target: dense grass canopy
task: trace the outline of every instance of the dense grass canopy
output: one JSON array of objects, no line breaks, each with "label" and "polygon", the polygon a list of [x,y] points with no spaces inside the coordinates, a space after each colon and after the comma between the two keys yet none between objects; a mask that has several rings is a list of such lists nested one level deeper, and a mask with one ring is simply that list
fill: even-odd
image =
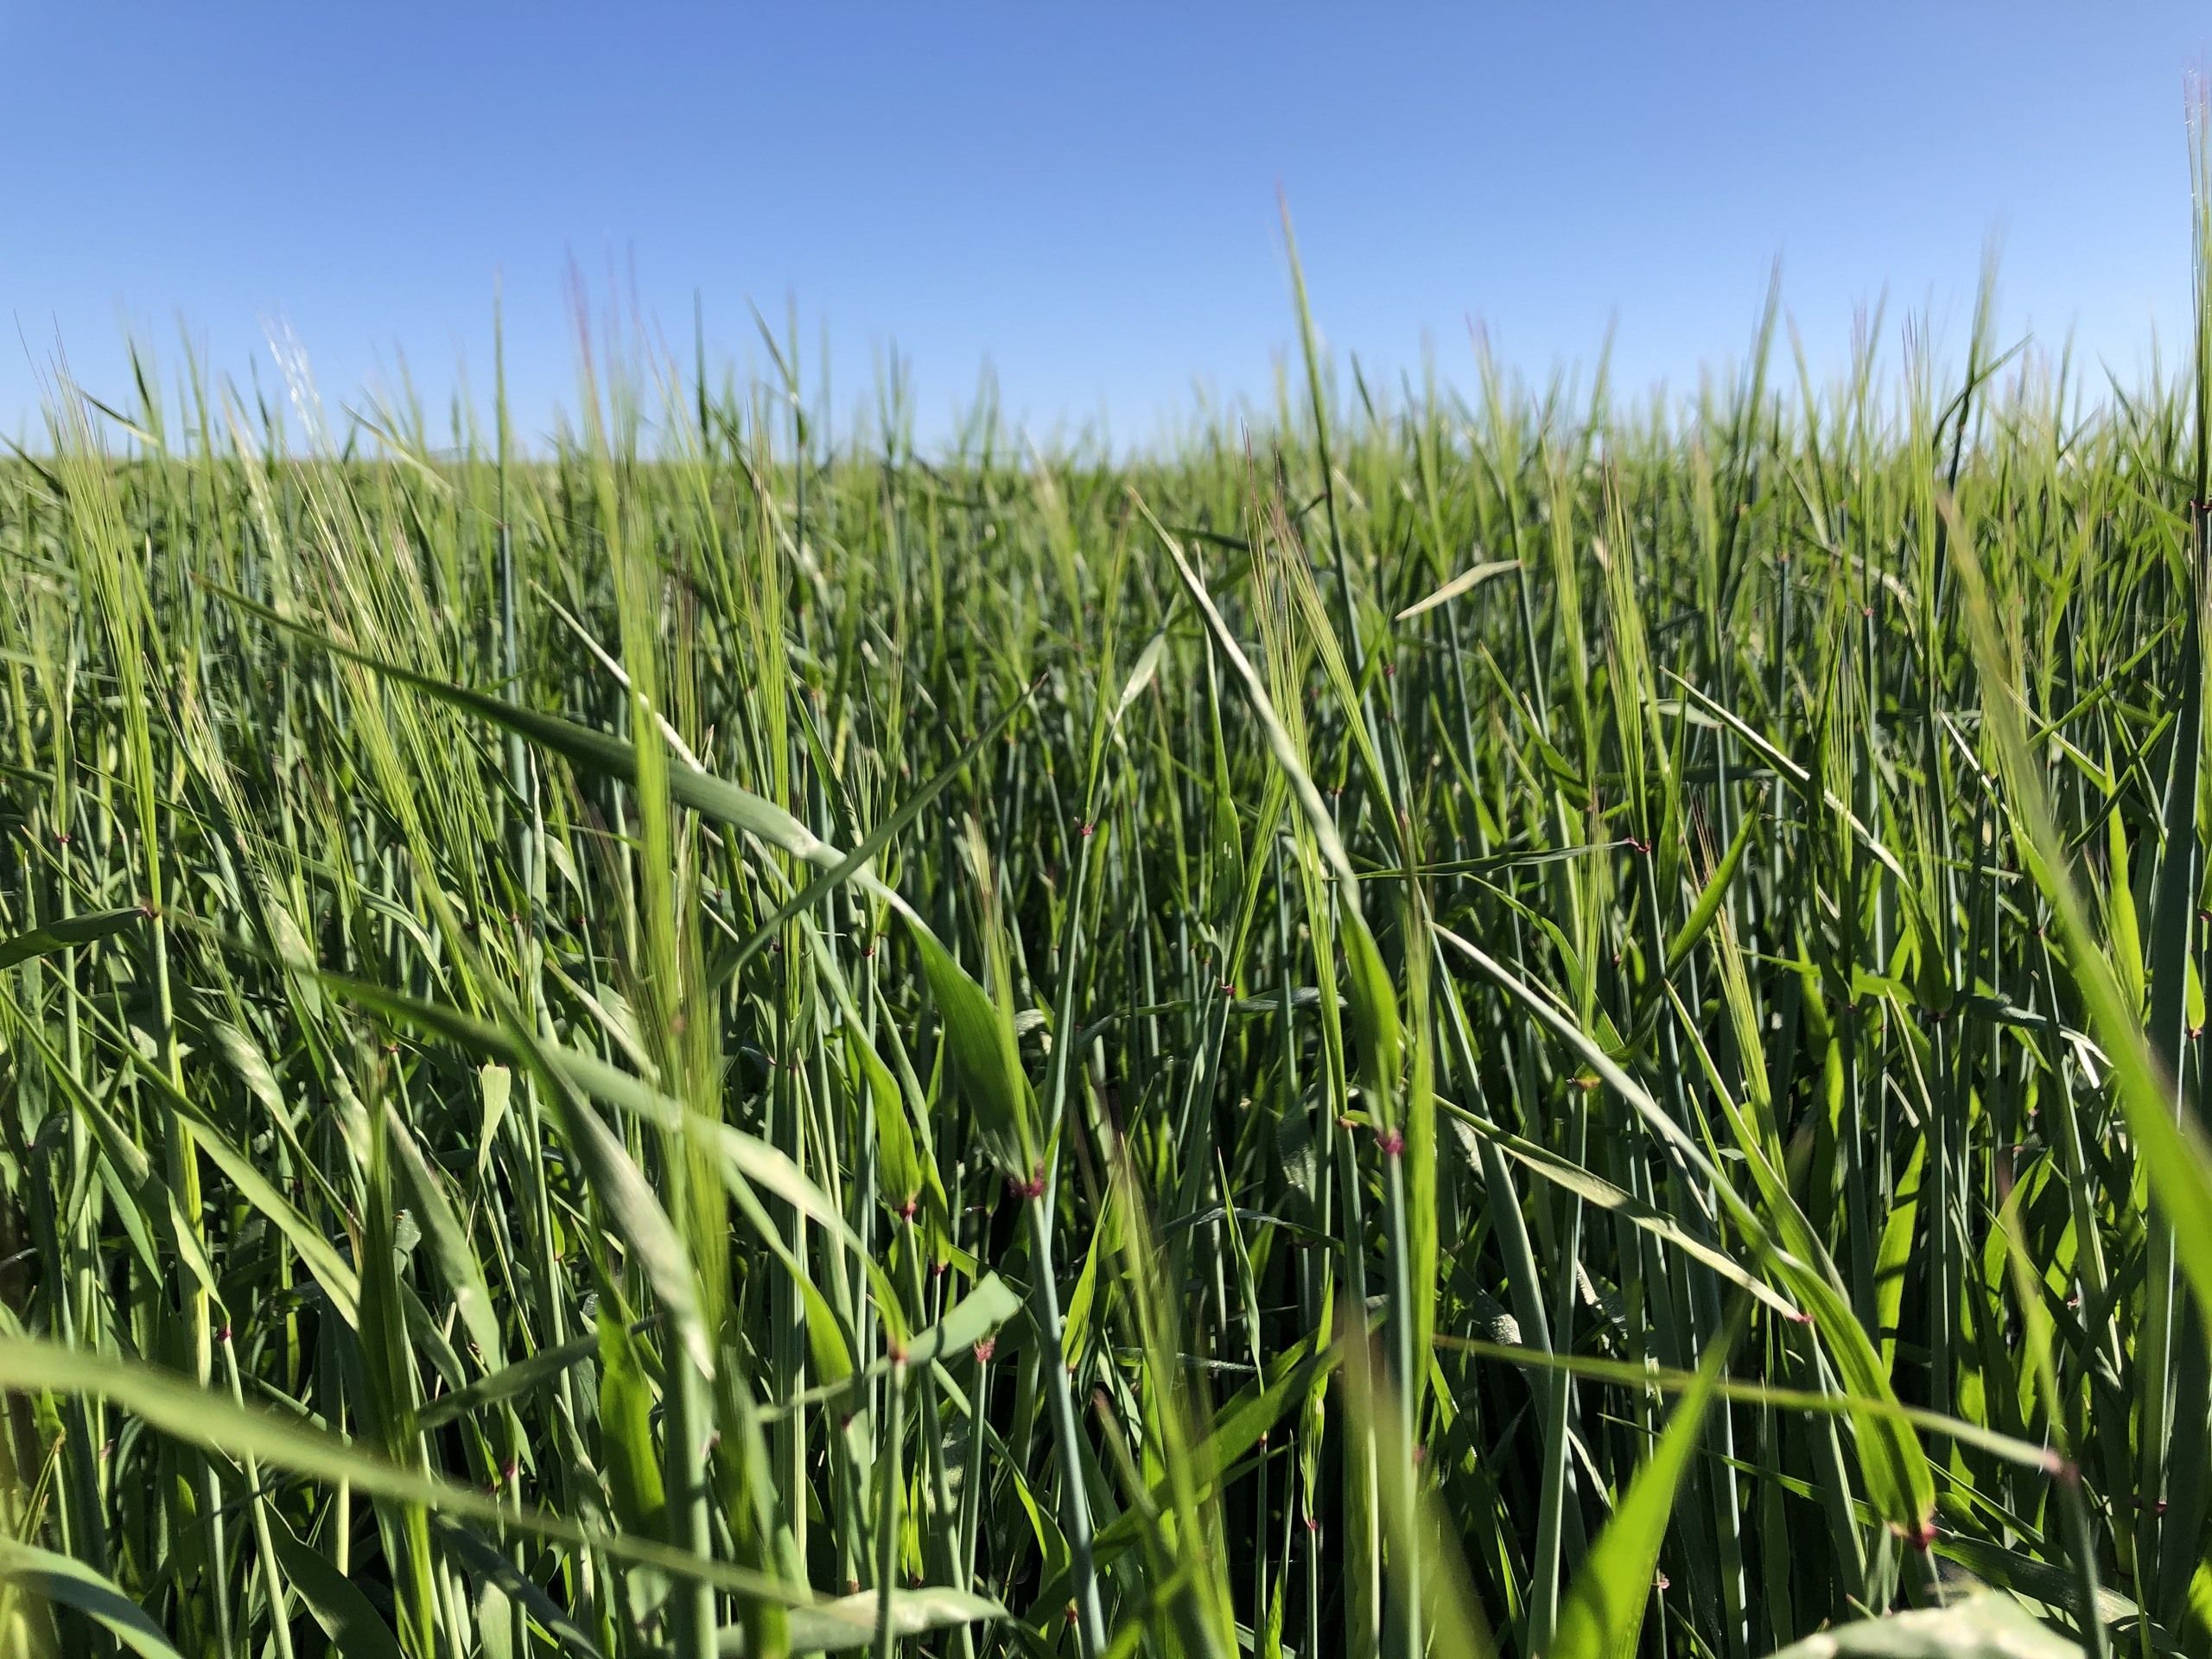
[{"label": "dense grass canopy", "polygon": [[752,395],[602,353],[574,435],[524,459],[499,418],[436,435],[402,410],[334,443],[200,388],[98,404],[60,386],[48,448],[0,476],[0,1650],[233,1655],[783,1654],[852,1646],[948,1656],[1760,1656],[1827,1628],[1889,1651],[2205,1652],[2212,1179],[2195,1111],[2204,1067],[2206,495],[2202,382],[2082,402],[2073,377],[1999,347],[1983,311],[1958,374],[1866,353],[1832,386],[1789,372],[1770,317],[1742,380],[1663,417],[1522,388],[1480,365],[1469,396],[1335,380],[1312,340],[1275,418],[1122,464],[1038,456],[985,420],[932,462],[887,417],[833,441],[791,373]]}]

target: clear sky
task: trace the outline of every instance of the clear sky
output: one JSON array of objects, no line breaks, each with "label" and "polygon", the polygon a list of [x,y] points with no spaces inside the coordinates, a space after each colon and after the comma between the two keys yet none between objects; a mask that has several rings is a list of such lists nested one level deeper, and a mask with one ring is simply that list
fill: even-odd
[{"label": "clear sky", "polygon": [[0,430],[24,430],[57,336],[91,391],[120,393],[124,322],[175,356],[178,318],[242,382],[272,322],[289,323],[334,400],[404,357],[429,394],[489,372],[492,300],[504,283],[513,401],[527,430],[543,430],[575,379],[565,280],[571,256],[602,293],[616,271],[689,362],[695,288],[716,356],[758,360],[748,300],[779,320],[795,296],[810,353],[826,332],[839,410],[867,396],[874,355],[893,340],[913,366],[925,435],[940,434],[988,360],[1008,413],[1040,435],[1103,419],[1127,442],[1189,413],[1200,385],[1219,398],[1268,397],[1275,354],[1295,337],[1274,192],[1287,191],[1325,335],[1392,377],[1433,340],[1442,372],[1465,378],[1470,320],[1484,322],[1503,359],[1530,373],[1592,361],[1611,321],[1621,384],[1683,388],[1745,348],[1772,262],[1813,356],[1832,363],[1847,344],[1855,308],[1888,290],[1893,336],[1907,306],[1962,334],[1984,242],[2002,237],[2004,318],[2135,376],[2156,325],[2171,358],[2186,329],[2189,287],[2183,74],[2212,54],[2212,7],[2196,3],[1731,3],[1414,4],[778,3],[207,0],[0,0],[1,302],[19,334],[0,345]]}]

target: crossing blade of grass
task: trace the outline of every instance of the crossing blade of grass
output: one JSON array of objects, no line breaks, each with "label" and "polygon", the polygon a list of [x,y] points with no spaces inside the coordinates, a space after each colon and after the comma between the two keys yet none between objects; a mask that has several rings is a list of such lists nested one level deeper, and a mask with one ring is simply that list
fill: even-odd
[{"label": "crossing blade of grass", "polygon": [[1734,836],[1679,929],[1667,944],[1663,972],[1670,976],[1678,969],[1713,925],[1759,823],[1757,812],[1747,810],[1742,814]]},{"label": "crossing blade of grass", "polygon": [[1429,594],[1397,613],[1395,620],[1400,622],[1408,621],[1452,599],[1495,576],[1520,569],[1518,560],[1480,561],[1452,578]]},{"label": "crossing blade of grass", "polygon": [[[511,1029],[473,1018],[450,1007],[394,994],[385,988],[326,973],[321,982],[353,1001],[402,1023],[439,1034],[479,1052],[525,1065],[535,1060],[581,1095],[600,1100],[663,1128],[676,1127],[686,1121],[683,1104],[642,1078],[594,1055],[553,1043],[525,1043]],[[863,1247],[836,1204],[780,1150],[728,1124],[696,1124],[738,1172],[859,1251]]]},{"label": "crossing blade of grass", "polygon": [[1008,1008],[991,997],[927,929],[917,927],[913,936],[944,1035],[947,1064],[959,1091],[974,1113],[985,1145],[1008,1179],[1033,1185],[1045,1179],[1039,1159],[1038,1112],[1034,1095],[1020,1061]]},{"label": "crossing blade of grass", "polygon": [[1664,1432],[1615,1504],[1611,1518],[1580,1567],[1562,1605],[1551,1653],[1563,1659],[1633,1659],[1647,1609],[1652,1599],[1660,1552],[1675,1510],[1676,1493],[1690,1466],[1713,1395],[1713,1384],[1724,1370],[1734,1344],[1734,1325],[1701,1359],[1695,1381],[1681,1397]]},{"label": "crossing blade of grass", "polygon": [[15,1540],[0,1538],[0,1580],[16,1591],[56,1606],[67,1607],[92,1621],[133,1652],[151,1659],[181,1659],[177,1650],[155,1622],[111,1580],[74,1559]]},{"label": "crossing blade of grass", "polygon": [[[995,1273],[987,1273],[973,1289],[935,1323],[906,1340],[904,1363],[912,1367],[927,1367],[984,1341],[1021,1309],[1020,1295]],[[886,1356],[871,1361],[868,1368],[818,1387],[779,1405],[763,1405],[762,1418],[766,1421],[799,1406],[827,1403],[866,1388],[887,1375],[894,1361]]]},{"label": "crossing blade of grass", "polygon": [[905,799],[836,862],[801,888],[759,924],[735,951],[715,966],[714,982],[718,984],[734,976],[772,941],[785,923],[823,901],[845,882],[868,868],[878,854],[918,819],[922,812],[968,770],[987,747],[1001,739],[1028,702],[1037,687],[1032,685],[1030,693],[1014,700],[950,762]]},{"label": "crossing blade of grass", "polygon": [[[632,744],[562,717],[537,711],[467,687],[452,683],[363,652],[238,594],[218,588],[219,594],[240,609],[315,647],[510,730],[591,772],[635,783],[639,776],[638,751]],[[825,868],[835,868],[843,856],[788,813],[761,798],[678,760],[665,767],[670,798],[712,818],[758,836],[772,845]]]},{"label": "crossing blade of grass", "polygon": [[416,1414],[418,1427],[433,1429],[488,1406],[529,1393],[557,1377],[561,1373],[591,1358],[599,1351],[596,1334],[580,1337],[561,1345],[516,1360],[466,1385],[429,1401]]},{"label": "crossing blade of grass", "polygon": [[399,1641],[359,1588],[336,1570],[324,1555],[302,1543],[279,1518],[273,1525],[274,1544],[289,1577],[341,1659],[400,1659],[403,1651]]},{"label": "crossing blade of grass", "polygon": [[657,1539],[640,1538],[527,1507],[514,1507],[467,1486],[401,1467],[321,1429],[229,1402],[172,1375],[109,1357],[85,1355],[34,1338],[0,1336],[0,1391],[20,1395],[67,1394],[111,1402],[167,1436],[229,1457],[247,1458],[306,1479],[331,1484],[499,1529],[512,1529],[569,1548],[601,1552],[612,1558],[792,1607],[811,1604],[808,1590],[742,1567],[675,1551]]},{"label": "crossing blade of grass", "polygon": [[1481,1168],[1479,1143],[1491,1144],[1544,1179],[1570,1190],[1585,1201],[1620,1214],[1634,1224],[1696,1259],[1787,1319],[1802,1321],[1803,1316],[1795,1305],[1748,1271],[1735,1258],[1692,1236],[1679,1222],[1577,1164],[1471,1114],[1454,1109],[1455,1128],[1475,1167]]},{"label": "crossing blade of grass", "polygon": [[0,969],[105,938],[146,918],[143,908],[131,907],[62,918],[0,941]]},{"label": "crossing blade of grass", "polygon": [[[1707,1385],[1716,1398],[1830,1417],[1876,1416],[1929,1432],[1954,1436],[2020,1468],[2059,1478],[2065,1473],[2065,1461],[2049,1446],[1888,1398],[1805,1389],[1723,1377]],[[1438,1345],[1525,1369],[1553,1371],[1626,1388],[1681,1394],[1698,1385],[1698,1374],[1592,1356],[1564,1354],[1462,1336],[1439,1336]]]},{"label": "crossing blade of grass", "polygon": [[604,1659],[599,1646],[572,1615],[556,1604],[543,1588],[473,1529],[440,1517],[433,1524],[441,1541],[471,1577],[494,1584],[511,1599],[519,1604],[537,1624],[562,1644],[562,1650],[582,1656],[582,1659]]}]

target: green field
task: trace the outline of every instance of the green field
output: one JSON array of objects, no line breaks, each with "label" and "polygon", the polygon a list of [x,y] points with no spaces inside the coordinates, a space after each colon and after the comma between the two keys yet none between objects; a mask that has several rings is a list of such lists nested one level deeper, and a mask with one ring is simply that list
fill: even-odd
[{"label": "green field", "polygon": [[1319,347],[1301,297],[1280,404],[1135,460],[1035,452],[984,411],[944,452],[915,453],[904,385],[840,422],[787,344],[750,388],[612,331],[557,442],[397,404],[368,420],[229,390],[204,366],[54,397],[48,431],[0,470],[0,1653],[274,1656],[806,1653],[1333,1659],[1760,1656],[1827,1630],[1827,1654],[2211,1652],[2212,1163],[2196,1123],[2204,1065],[2209,327],[2178,375],[2131,391],[1999,335],[1986,305],[1949,357],[1891,317],[1834,379],[1811,375],[1770,311],[1744,368],[1681,403],[1525,383],[1476,357],[1463,385],[1378,385]]}]

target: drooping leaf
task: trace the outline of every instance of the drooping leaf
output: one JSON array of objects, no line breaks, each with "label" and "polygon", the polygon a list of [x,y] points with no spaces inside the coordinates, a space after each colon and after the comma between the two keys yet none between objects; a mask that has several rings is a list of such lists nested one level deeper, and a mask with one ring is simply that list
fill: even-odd
[{"label": "drooping leaf", "polygon": [[130,1649],[149,1659],[181,1659],[176,1649],[150,1617],[108,1578],[73,1558],[0,1535],[0,1579],[16,1590],[55,1605],[68,1607],[94,1621]]}]

